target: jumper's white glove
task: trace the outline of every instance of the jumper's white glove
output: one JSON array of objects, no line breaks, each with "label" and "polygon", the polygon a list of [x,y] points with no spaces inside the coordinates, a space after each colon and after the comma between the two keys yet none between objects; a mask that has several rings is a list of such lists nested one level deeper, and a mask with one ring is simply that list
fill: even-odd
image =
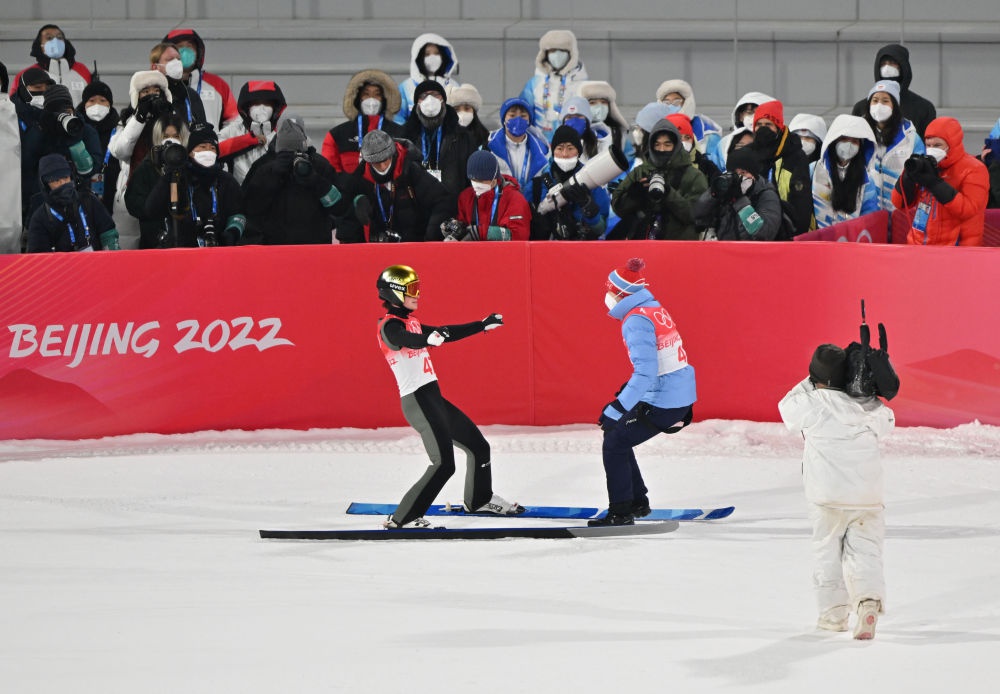
[{"label": "jumper's white glove", "polygon": [[503,319],[501,314],[493,313],[482,320],[484,331],[487,331],[495,329],[503,324]]},{"label": "jumper's white glove", "polygon": [[439,331],[435,331],[427,336],[427,343],[432,346],[440,346],[445,341],[445,337],[438,332]]}]

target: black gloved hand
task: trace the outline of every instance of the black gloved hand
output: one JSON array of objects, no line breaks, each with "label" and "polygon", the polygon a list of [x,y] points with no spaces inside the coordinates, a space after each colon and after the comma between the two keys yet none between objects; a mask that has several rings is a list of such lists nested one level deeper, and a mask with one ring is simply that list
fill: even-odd
[{"label": "black gloved hand", "polygon": [[577,183],[572,185],[564,185],[561,190],[562,197],[569,203],[584,206],[591,197],[589,190],[582,184]]},{"label": "black gloved hand", "polygon": [[904,162],[904,169],[912,181],[917,184],[924,187],[928,187],[936,181],[940,180],[936,165],[933,159],[925,155],[913,155]]},{"label": "black gloved hand", "polygon": [[483,330],[486,331],[494,330],[503,324],[503,318],[501,314],[496,313],[492,313],[481,321],[483,325]]},{"label": "black gloved hand", "polygon": [[154,115],[153,101],[154,95],[146,95],[138,100],[134,115],[137,121],[141,123],[146,123],[149,118]]},{"label": "black gloved hand", "polygon": [[277,173],[286,176],[290,175],[295,155],[294,151],[280,151],[276,153],[274,160],[274,165]]},{"label": "black gloved hand", "polygon": [[927,190],[940,202],[944,204],[950,203],[957,195],[957,191],[950,185],[942,179],[938,178],[926,185]]},{"label": "black gloved hand", "polygon": [[[610,431],[619,425],[627,411],[617,398],[607,404],[599,417],[598,423],[604,431]],[[618,419],[615,419],[610,416],[612,412],[617,412],[619,415]]]},{"label": "black gloved hand", "polygon": [[354,198],[355,217],[363,225],[367,225],[370,220],[372,208],[372,204],[369,198],[364,195],[359,195]]}]

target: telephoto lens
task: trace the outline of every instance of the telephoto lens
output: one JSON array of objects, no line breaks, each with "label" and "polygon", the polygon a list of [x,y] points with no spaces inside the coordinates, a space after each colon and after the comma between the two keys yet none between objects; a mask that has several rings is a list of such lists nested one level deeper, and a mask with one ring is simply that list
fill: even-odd
[{"label": "telephoto lens", "polygon": [[664,176],[659,173],[653,173],[649,179],[648,190],[650,198],[655,202],[660,200],[665,196],[666,182]]},{"label": "telephoto lens", "polygon": [[309,176],[313,170],[313,166],[308,154],[302,153],[297,153],[293,159],[292,170],[295,176],[299,178],[304,178]]},{"label": "telephoto lens", "polygon": [[57,120],[66,133],[72,137],[77,137],[83,132],[83,124],[81,120],[73,114],[67,113],[60,113],[56,115]]}]

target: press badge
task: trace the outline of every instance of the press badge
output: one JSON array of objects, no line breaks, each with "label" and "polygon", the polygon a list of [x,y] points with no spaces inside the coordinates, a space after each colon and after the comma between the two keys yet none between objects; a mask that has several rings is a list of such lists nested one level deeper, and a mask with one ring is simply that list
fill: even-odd
[{"label": "press badge", "polygon": [[912,226],[919,231],[926,232],[927,224],[929,218],[930,208],[930,204],[926,202],[922,202],[918,204],[915,214]]},{"label": "press badge", "polygon": [[104,193],[104,177],[103,172],[99,174],[96,174],[91,177],[91,192],[98,197],[103,197]]}]

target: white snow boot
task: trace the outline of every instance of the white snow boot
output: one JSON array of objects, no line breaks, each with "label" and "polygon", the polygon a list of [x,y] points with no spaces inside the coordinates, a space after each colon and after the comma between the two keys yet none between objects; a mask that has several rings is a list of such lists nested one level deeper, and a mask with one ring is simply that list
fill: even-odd
[{"label": "white snow boot", "polygon": [[521,514],[525,512],[524,507],[515,502],[509,502],[498,495],[493,494],[492,498],[485,504],[477,509],[471,510],[463,504],[467,512],[476,513],[488,513],[503,516],[512,516]]},{"label": "white snow boot", "polygon": [[859,604],[857,612],[857,622],[854,629],[853,638],[859,640],[870,640],[874,638],[878,617],[881,607],[880,601],[876,600],[864,600]]},{"label": "white snow boot", "polygon": [[425,517],[419,517],[401,526],[397,524],[392,515],[389,515],[386,520],[382,525],[383,529],[398,529],[402,528],[407,529],[426,529],[434,527]]},{"label": "white snow boot", "polygon": [[849,607],[846,605],[838,605],[824,611],[819,617],[817,621],[817,628],[824,630],[838,632],[844,632],[848,631],[849,614]]}]

